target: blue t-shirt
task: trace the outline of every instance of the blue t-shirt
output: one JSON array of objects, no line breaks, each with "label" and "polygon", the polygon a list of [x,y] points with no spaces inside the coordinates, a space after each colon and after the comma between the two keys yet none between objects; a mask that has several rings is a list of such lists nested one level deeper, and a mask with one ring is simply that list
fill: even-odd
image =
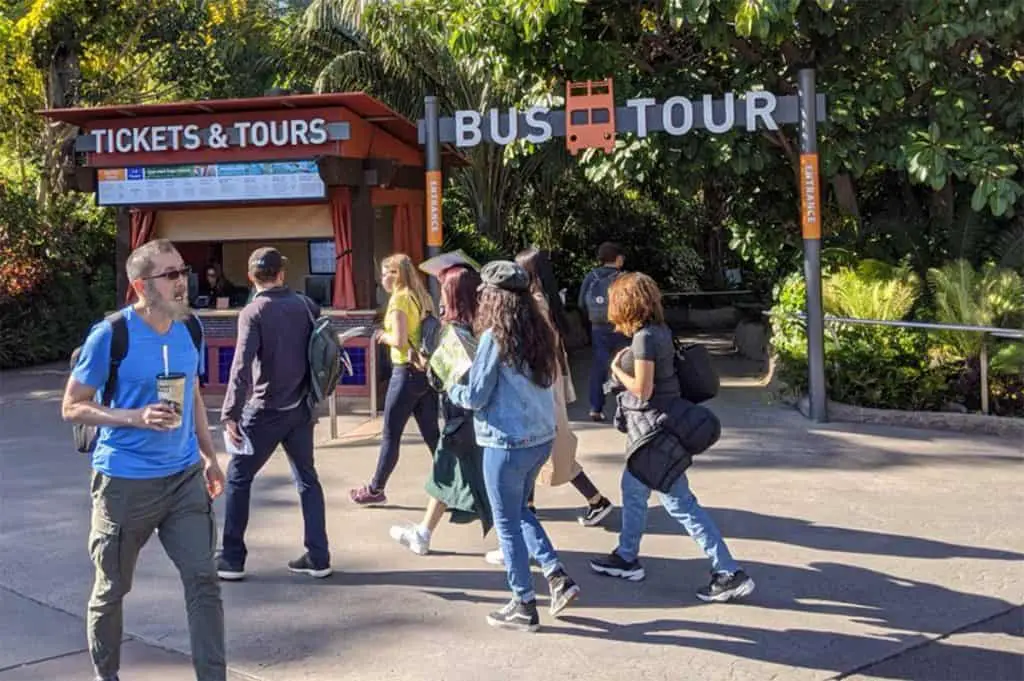
[{"label": "blue t-shirt", "polygon": [[[133,427],[101,427],[91,463],[95,470],[112,477],[146,479],[165,477],[178,473],[199,461],[198,441],[195,432],[194,391],[201,358],[184,323],[175,321],[166,334],[160,335],[139,317],[130,306],[122,310],[127,323],[128,351],[118,370],[118,380],[110,407],[134,409],[157,403],[156,377],[163,372],[163,346],[168,345],[169,371],[187,375],[181,427],[165,432]],[[94,326],[87,337],[72,373],[76,381],[94,388],[101,393],[109,372],[112,325],[106,319]]]}]

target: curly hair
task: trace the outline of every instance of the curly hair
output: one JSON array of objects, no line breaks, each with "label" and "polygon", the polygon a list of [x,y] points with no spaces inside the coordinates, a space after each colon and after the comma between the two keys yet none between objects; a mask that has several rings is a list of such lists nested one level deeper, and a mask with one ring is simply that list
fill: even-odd
[{"label": "curly hair", "polygon": [[472,324],[477,312],[477,290],[481,282],[480,274],[471,268],[461,267],[453,267],[443,271],[439,277],[441,284],[441,299],[444,307],[442,318],[445,321],[461,323],[468,326]]},{"label": "curly hair", "polygon": [[539,386],[551,387],[557,374],[557,349],[554,331],[540,310],[530,292],[513,292],[489,286],[482,290],[478,302],[478,311],[474,324],[477,336],[490,329],[498,345],[501,359],[505,363],[513,366]]},{"label": "curly hair", "polygon": [[641,328],[649,323],[663,324],[665,320],[660,289],[650,276],[636,271],[619,275],[609,287],[608,318],[617,331],[627,336],[632,336]]}]

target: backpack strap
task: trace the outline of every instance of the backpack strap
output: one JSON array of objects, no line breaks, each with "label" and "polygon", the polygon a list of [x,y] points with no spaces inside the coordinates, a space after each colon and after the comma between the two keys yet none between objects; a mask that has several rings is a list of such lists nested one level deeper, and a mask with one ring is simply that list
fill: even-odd
[{"label": "backpack strap", "polygon": [[107,317],[107,321],[111,324],[112,333],[110,345],[110,361],[107,380],[102,390],[102,405],[109,406],[112,402],[117,383],[119,367],[127,354],[129,341],[126,318],[122,312],[117,312]]},{"label": "backpack strap", "polygon": [[197,352],[201,352],[203,340],[203,331],[201,323],[197,316],[195,314],[191,314],[183,321],[189,333]]}]

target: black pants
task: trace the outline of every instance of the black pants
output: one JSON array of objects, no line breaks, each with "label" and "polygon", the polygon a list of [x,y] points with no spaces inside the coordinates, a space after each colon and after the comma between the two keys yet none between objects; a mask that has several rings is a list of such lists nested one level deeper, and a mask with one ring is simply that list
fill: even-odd
[{"label": "black pants", "polygon": [[[588,501],[599,494],[599,491],[593,483],[585,473],[582,471],[570,481],[571,483],[580,494]],[[532,488],[528,497],[528,505],[534,506],[535,488]]]},{"label": "black pants", "polygon": [[398,462],[402,435],[410,416],[414,416],[421,434],[431,454],[436,450],[440,434],[438,421],[439,411],[439,399],[437,393],[428,386],[426,374],[406,365],[394,365],[385,399],[382,439],[376,472],[369,486],[375,490],[383,490]]},{"label": "black pants", "polygon": [[222,543],[222,555],[232,565],[243,568],[247,553],[244,537],[249,518],[250,494],[253,480],[279,445],[283,445],[299,493],[304,523],[304,544],[315,567],[328,566],[330,559],[326,529],[324,494],[314,464],[314,424],[309,407],[303,405],[286,411],[260,411],[244,414],[241,426],[253,445],[253,454],[249,456],[233,456],[228,467],[225,506],[225,519]]}]

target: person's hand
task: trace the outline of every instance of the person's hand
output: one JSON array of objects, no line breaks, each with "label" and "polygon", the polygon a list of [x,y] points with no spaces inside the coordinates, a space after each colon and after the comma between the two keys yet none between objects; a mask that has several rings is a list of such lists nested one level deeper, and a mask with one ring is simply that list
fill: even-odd
[{"label": "person's hand", "polygon": [[223,492],[225,483],[225,476],[215,456],[204,458],[204,474],[207,491],[211,499],[215,499]]},{"label": "person's hand", "polygon": [[175,424],[179,417],[172,407],[163,403],[156,403],[137,410],[132,420],[136,427],[160,431],[166,431],[171,429]]},{"label": "person's hand", "polygon": [[243,437],[239,428],[238,422],[234,420],[228,420],[224,422],[225,431],[226,430],[230,439],[235,445],[240,447],[243,442]]},{"label": "person's hand", "polygon": [[623,355],[629,350],[629,346],[618,351],[614,357],[612,361],[612,366],[615,367],[621,368],[621,363]]}]

